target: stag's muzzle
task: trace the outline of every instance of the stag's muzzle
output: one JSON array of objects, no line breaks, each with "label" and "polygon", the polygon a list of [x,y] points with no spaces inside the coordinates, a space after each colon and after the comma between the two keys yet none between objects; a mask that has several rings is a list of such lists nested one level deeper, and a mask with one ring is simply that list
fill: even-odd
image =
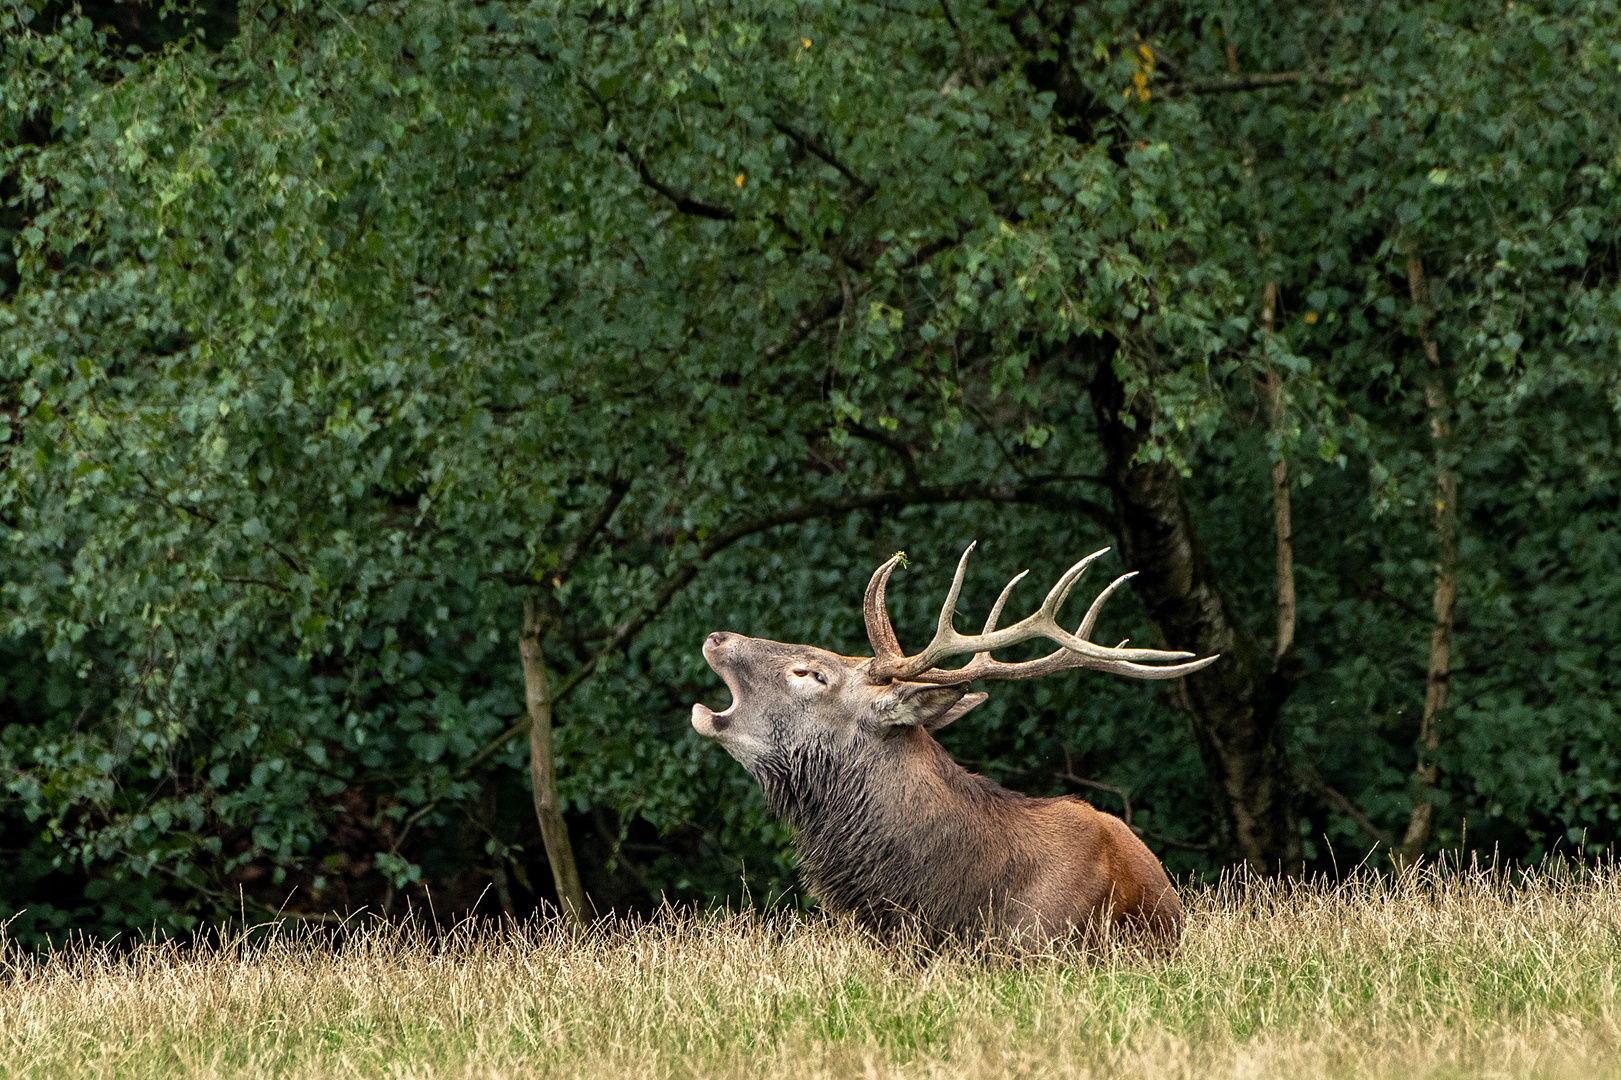
[{"label": "stag's muzzle", "polygon": [[723,711],[718,713],[701,703],[692,705],[691,718],[692,727],[700,734],[709,737],[716,737],[729,727],[731,716],[737,705],[738,696],[736,688],[715,661],[715,653],[724,647],[735,635],[715,631],[706,637],[702,650],[711,667],[722,675],[732,693],[732,703]]}]

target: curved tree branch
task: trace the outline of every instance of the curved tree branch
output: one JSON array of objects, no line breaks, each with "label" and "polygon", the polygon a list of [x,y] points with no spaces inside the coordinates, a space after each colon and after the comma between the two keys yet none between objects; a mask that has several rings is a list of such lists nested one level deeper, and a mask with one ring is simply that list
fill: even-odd
[{"label": "curved tree branch", "polygon": [[1165,95],[1227,93],[1307,84],[1329,88],[1355,88],[1361,86],[1361,81],[1353,77],[1303,71],[1259,73],[1167,82],[1159,85],[1158,89]]},{"label": "curved tree branch", "polygon": [[1325,807],[1337,811],[1350,820],[1366,835],[1375,842],[1393,848],[1395,841],[1391,834],[1377,826],[1348,797],[1328,784],[1312,766],[1304,765],[1296,768],[1296,775],[1303,787],[1320,801]]},{"label": "curved tree branch", "polygon": [[849,183],[854,194],[863,201],[875,192],[874,186],[861,178],[839,160],[816,136],[803,133],[782,119],[773,116],[770,121],[782,133],[795,140],[805,150],[838,171]]},{"label": "curved tree branch", "polygon": [[[968,483],[884,490],[813,501],[776,513],[746,520],[712,532],[705,539],[694,556],[671,573],[646,606],[626,617],[612,629],[603,645],[563,682],[549,700],[552,708],[567,698],[602,662],[626,646],[679,595],[711,558],[740,540],[770,529],[878,506],[903,506],[975,501],[1056,505],[1072,511],[1077,509],[1104,523],[1113,520],[1105,508],[1081,497],[1057,495],[1051,490],[1062,484],[1093,478],[1053,474],[1010,484]],[[528,734],[531,720],[525,715],[463,762],[456,777],[465,777],[512,741]]]}]

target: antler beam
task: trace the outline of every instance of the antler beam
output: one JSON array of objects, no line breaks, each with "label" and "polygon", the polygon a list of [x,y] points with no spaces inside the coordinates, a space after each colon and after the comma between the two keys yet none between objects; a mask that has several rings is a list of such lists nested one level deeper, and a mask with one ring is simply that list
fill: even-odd
[{"label": "antler beam", "polygon": [[[1193,653],[1146,649],[1108,648],[1088,641],[1103,603],[1135,573],[1118,576],[1094,600],[1074,635],[1057,624],[1057,613],[1088,566],[1108,552],[1106,547],[1072,565],[1051,589],[1037,612],[1002,630],[995,629],[1011,590],[1029,571],[1017,575],[1003,589],[979,635],[961,635],[953,627],[955,608],[975,542],[964,551],[940,614],[934,639],[919,653],[908,658],[901,649],[888,617],[885,593],[888,581],[901,556],[895,556],[879,567],[869,583],[864,600],[864,618],[875,656],[866,667],[867,678],[876,683],[903,680],[951,685],[982,679],[1010,680],[1032,678],[1072,668],[1086,668],[1151,680],[1175,678],[1200,670],[1217,660],[1216,656],[1191,661]],[[991,652],[1038,638],[1056,642],[1061,648],[1043,658],[1021,662],[1005,662],[992,659]],[[936,666],[946,658],[970,654],[973,658],[962,668],[943,669]],[[1185,660],[1192,662],[1158,666],[1147,666]]]}]

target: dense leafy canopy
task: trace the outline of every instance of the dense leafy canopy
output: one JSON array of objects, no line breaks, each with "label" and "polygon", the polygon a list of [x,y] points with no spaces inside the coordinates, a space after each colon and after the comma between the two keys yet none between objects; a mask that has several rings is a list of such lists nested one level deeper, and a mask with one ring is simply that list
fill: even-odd
[{"label": "dense leafy canopy", "polygon": [[[1611,654],[1621,637],[1621,6],[1610,0],[1341,4],[1161,0],[1068,7],[926,4],[294,2],[231,13],[170,11],[144,52],[77,8],[7,7],[0,136],[9,263],[0,300],[0,748],[6,909],[28,909],[12,932],[188,926],[250,903],[312,914],[437,890],[440,908],[550,898],[529,801],[518,637],[525,597],[544,604],[563,800],[592,895],[604,904],[792,890],[787,841],[741,770],[686,728],[686,704],[717,691],[696,644],[719,627],[863,652],[856,599],[872,565],[903,547],[915,568],[893,591],[902,638],[921,638],[954,555],[971,538],[984,543],[966,614],[1024,565],[1047,577],[1120,531],[1096,380],[1115,379],[1140,406],[1135,461],[1168,470],[1222,592],[1264,654],[1278,603],[1270,471],[1284,461],[1294,502],[1297,638],[1264,679],[1296,785],[1283,808],[1308,867],[1328,869],[1407,827],[1431,630],[1438,476],[1457,484],[1457,599],[1430,843],[1535,859],[1557,844],[1602,848],[1621,819],[1621,735]],[[1008,688],[944,738],[958,759],[1033,794],[1073,791],[1132,817],[1176,869],[1211,869],[1236,850],[1217,824],[1185,692],[1071,676]],[[1170,634],[1156,612],[1120,601],[1103,636]]]}]

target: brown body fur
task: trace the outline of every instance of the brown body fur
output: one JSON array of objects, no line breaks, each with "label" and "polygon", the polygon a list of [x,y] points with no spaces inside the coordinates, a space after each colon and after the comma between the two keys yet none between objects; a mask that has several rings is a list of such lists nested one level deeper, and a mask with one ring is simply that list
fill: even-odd
[{"label": "brown body fur", "polygon": [[878,762],[880,775],[871,777],[869,808],[890,825],[889,842],[868,852],[836,813],[817,821],[804,812],[788,814],[799,827],[802,862],[811,890],[833,909],[867,913],[883,922],[886,911],[916,917],[929,929],[950,933],[976,932],[991,926],[1017,937],[1049,938],[1105,923],[1145,930],[1161,940],[1179,938],[1183,910],[1159,861],[1121,820],[1073,797],[1035,798],[1007,790],[958,766],[924,729],[911,728],[897,735]]}]

